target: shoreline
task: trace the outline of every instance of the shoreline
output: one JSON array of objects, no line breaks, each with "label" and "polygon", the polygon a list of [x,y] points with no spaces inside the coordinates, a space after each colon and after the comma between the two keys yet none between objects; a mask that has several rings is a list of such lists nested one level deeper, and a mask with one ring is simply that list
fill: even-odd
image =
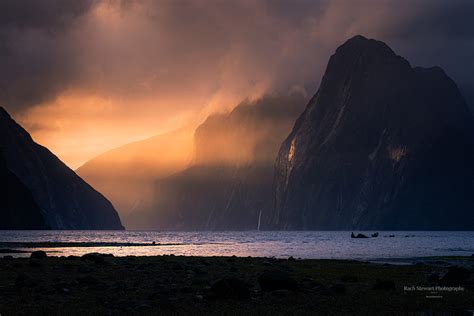
[{"label": "shoreline", "polygon": [[[117,258],[136,257],[160,257],[165,256],[194,257],[201,257],[214,258],[229,257],[224,255],[204,255],[204,256],[173,254],[139,255],[128,254],[120,255],[105,252],[108,248],[151,247],[202,245],[198,243],[194,244],[170,243],[123,243],[101,242],[0,242],[0,259],[3,257],[24,258],[28,258],[32,252],[39,251],[44,251],[49,257],[63,258],[81,256],[76,254],[68,255],[55,248],[82,248],[86,249],[91,248],[96,248],[101,250],[93,253],[106,254]],[[341,258],[334,257],[330,258],[323,257],[319,258],[304,258],[298,257],[298,261],[311,260],[325,260],[366,262],[378,264],[407,265],[421,263],[435,265],[439,263],[447,264],[449,258],[451,265],[458,261],[462,264],[466,262],[466,258],[472,259],[474,265],[474,253],[470,255],[411,256],[375,257],[363,257]],[[293,256],[245,256],[237,255],[231,257],[246,258],[285,260]]]},{"label": "shoreline", "polygon": [[[209,257],[165,255],[161,256],[134,256],[116,257],[105,254],[90,254],[80,257],[0,258],[0,314],[5,315],[28,314],[90,314],[94,315],[111,314],[117,315],[134,314],[253,314],[258,315],[293,314],[344,314],[417,313],[438,311],[452,313],[466,312],[474,309],[474,257],[434,257],[408,265],[398,265],[352,260],[310,259],[281,259],[258,257]],[[438,289],[432,294],[428,289]]]},{"label": "shoreline", "polygon": [[[383,259],[391,261],[415,257],[444,256],[470,256],[473,252],[474,232],[441,232],[417,232],[415,238],[406,238],[414,233],[381,231],[378,238],[358,239],[350,238],[350,232],[303,232],[293,233],[283,232],[272,234],[267,232],[243,233],[194,233],[186,232],[178,234],[158,233],[153,232],[139,233],[125,232],[111,235],[105,232],[84,234],[76,231],[46,233],[26,231],[12,233],[1,231],[0,236],[0,249],[13,249],[26,251],[45,250],[53,256],[81,255],[91,252],[105,252],[120,256],[132,255],[141,256],[149,256],[171,254],[179,255],[230,256],[259,256],[285,258],[292,256],[296,258],[378,260]],[[382,236],[394,234],[395,238],[386,238]],[[28,253],[12,255],[15,256],[28,256]]]}]

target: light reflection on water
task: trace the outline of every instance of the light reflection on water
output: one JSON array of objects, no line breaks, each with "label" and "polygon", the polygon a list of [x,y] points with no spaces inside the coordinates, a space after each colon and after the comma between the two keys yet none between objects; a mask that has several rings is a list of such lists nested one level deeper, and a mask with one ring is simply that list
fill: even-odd
[{"label": "light reflection on water", "polygon": [[[202,256],[251,256],[284,258],[291,256],[298,258],[350,259],[398,258],[450,255],[456,256],[461,255],[466,256],[474,253],[474,232],[441,232],[437,231],[415,232],[411,231],[381,232],[378,238],[360,239],[350,239],[350,232],[316,231],[281,232],[273,231],[215,232],[150,232],[128,231],[0,231],[0,242],[109,242],[114,243],[118,246],[96,247],[73,247],[39,248],[48,252],[52,256],[80,255],[91,252],[111,253],[116,256],[137,255],[161,255],[166,254]],[[150,246],[119,246],[124,243],[149,243]],[[152,242],[159,244],[173,244],[151,246]],[[14,254],[18,256],[28,256],[28,254]],[[387,237],[395,234],[394,238]]]}]

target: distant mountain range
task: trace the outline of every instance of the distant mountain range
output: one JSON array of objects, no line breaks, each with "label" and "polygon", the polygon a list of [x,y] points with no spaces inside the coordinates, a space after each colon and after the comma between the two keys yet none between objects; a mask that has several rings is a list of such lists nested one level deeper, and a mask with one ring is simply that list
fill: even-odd
[{"label": "distant mountain range", "polygon": [[165,230],[239,230],[258,229],[262,213],[271,209],[274,160],[281,143],[290,130],[296,118],[301,112],[307,100],[300,94],[296,93],[288,96],[265,96],[258,100],[242,102],[231,113],[210,116],[204,123],[197,128],[194,138],[194,158],[192,164],[186,169],[174,175],[157,181],[154,195],[155,199],[150,211],[134,218],[137,227]]},{"label": "distant mountain range", "polygon": [[332,229],[474,230],[474,121],[463,98],[456,85],[441,68],[412,68],[405,59],[397,55],[383,42],[356,36],[342,45],[330,59],[319,90],[311,100],[280,149],[277,159],[274,187],[274,208],[268,214],[267,227],[274,229]]},{"label": "distant mountain range", "polygon": [[123,229],[118,215],[109,201],[85,182],[48,150],[34,142],[30,136],[21,126],[16,123],[4,109],[0,107],[0,198],[0,229]]},{"label": "distant mountain range", "polygon": [[135,216],[141,212],[148,210],[153,199],[155,181],[181,171],[187,167],[191,161],[193,148],[193,131],[182,129],[124,145],[118,148],[111,150],[92,159],[76,170],[77,174],[109,198],[117,209],[124,224],[128,228],[138,228],[133,225]]},{"label": "distant mountain range", "polygon": [[256,229],[262,209],[271,207],[271,191],[273,176],[274,160],[281,143],[288,133],[307,101],[299,92],[286,96],[266,96],[256,101],[245,101],[238,105],[231,113],[210,115],[193,133],[182,130],[158,136],[142,141],[122,146],[93,159],[77,170],[78,174],[105,194],[115,204],[127,229]]}]

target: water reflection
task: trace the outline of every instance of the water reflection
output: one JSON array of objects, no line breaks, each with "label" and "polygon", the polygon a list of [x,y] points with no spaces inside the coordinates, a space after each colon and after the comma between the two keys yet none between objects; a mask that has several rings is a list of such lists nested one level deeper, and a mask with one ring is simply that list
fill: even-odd
[{"label": "water reflection", "polygon": [[[163,255],[167,254],[197,256],[261,256],[282,258],[291,256],[299,258],[352,259],[397,258],[448,255],[471,255],[474,251],[474,232],[380,232],[379,238],[357,239],[350,239],[350,232],[307,231],[303,232],[264,232],[260,231],[234,232],[149,232],[127,231],[0,231],[0,248],[6,248],[4,243],[13,242],[107,243],[107,247],[94,244],[88,248],[69,244],[56,244],[54,248],[46,245],[35,248],[45,250],[52,256],[80,255],[91,252],[111,253],[116,256],[137,255]],[[32,250],[29,246],[14,248]],[[29,254],[11,254],[20,257]],[[140,244],[140,246],[130,246],[130,244]],[[392,234],[395,238],[388,238]],[[362,232],[368,234],[372,232]]]}]

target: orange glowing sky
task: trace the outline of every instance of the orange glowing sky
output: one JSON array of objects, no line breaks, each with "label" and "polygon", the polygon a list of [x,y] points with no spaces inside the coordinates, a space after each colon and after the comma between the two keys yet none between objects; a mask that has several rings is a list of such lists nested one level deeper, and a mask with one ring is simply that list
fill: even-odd
[{"label": "orange glowing sky", "polygon": [[[35,141],[46,146],[71,167],[75,169],[88,160],[109,149],[154,135],[163,133],[185,124],[190,121],[189,115],[186,111],[163,119],[161,115],[155,115],[151,112],[139,113],[135,112],[123,113],[116,110],[121,108],[120,101],[92,95],[81,95],[65,94],[57,97],[54,101],[39,107],[34,107],[20,117],[20,122],[29,129]],[[149,101],[140,101],[136,108],[141,109],[152,108],[159,102]]]},{"label": "orange glowing sky", "polygon": [[194,128],[210,114],[219,111],[228,110],[240,100],[238,97],[217,94],[208,100],[203,100],[194,107],[184,108],[178,111],[172,111],[180,108],[180,104],[188,104],[197,100],[184,100],[179,97],[172,99],[161,99],[137,100],[132,102],[107,98],[96,95],[85,95],[70,93],[66,93],[57,96],[53,101],[30,109],[17,117],[19,123],[29,131],[36,142],[46,146],[70,167],[76,169],[90,159],[110,149],[132,142],[171,131],[181,128]]},{"label": "orange glowing sky", "polygon": [[[245,98],[254,99],[266,93],[289,93],[297,89],[310,97],[316,90],[329,57],[336,47],[349,37],[359,34],[384,40],[392,47],[418,65],[425,66],[440,64],[458,83],[470,82],[474,67],[472,63],[474,27],[465,1],[368,1],[315,0],[311,1],[259,0],[228,1],[210,0],[163,1],[145,0],[111,1],[78,0],[71,2],[54,2],[28,1],[22,5],[0,1],[0,102],[32,135],[37,142],[46,146],[74,169],[101,153],[117,146],[184,127],[195,127],[211,113],[229,110]],[[455,59],[443,49],[448,42],[459,53]]]}]

